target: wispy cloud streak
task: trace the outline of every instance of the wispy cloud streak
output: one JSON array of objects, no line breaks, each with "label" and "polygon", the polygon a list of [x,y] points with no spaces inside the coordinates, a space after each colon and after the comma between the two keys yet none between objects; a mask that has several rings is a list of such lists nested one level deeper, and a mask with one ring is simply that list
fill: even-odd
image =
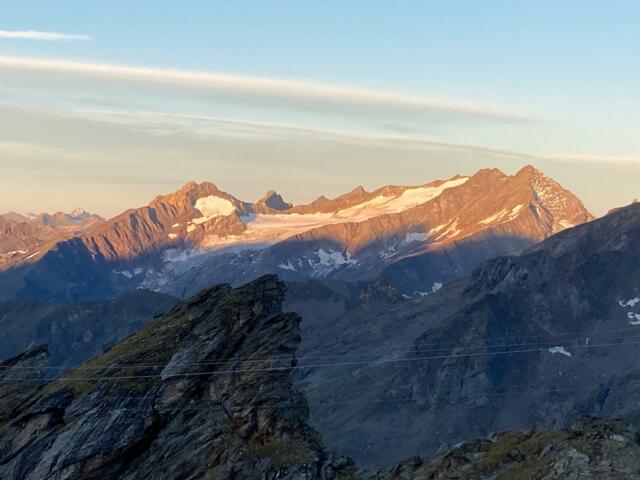
[{"label": "wispy cloud streak", "polygon": [[547,155],[543,157],[545,159],[564,162],[577,163],[606,164],[635,164],[640,165],[640,155],[600,155],[578,154],[560,154],[556,155]]},{"label": "wispy cloud streak", "polygon": [[92,36],[81,34],[75,34],[52,32],[48,32],[29,30],[24,31],[8,30],[0,30],[0,39],[21,39],[32,40],[55,41],[87,41],[92,40]]},{"label": "wispy cloud streak", "polygon": [[30,72],[46,72],[52,74],[63,74],[86,77],[116,79],[184,88],[208,90],[223,95],[240,97],[249,101],[268,101],[284,103],[295,102],[316,108],[334,107],[349,108],[374,108],[409,113],[432,113],[506,122],[529,121],[526,117],[503,108],[473,103],[454,102],[385,91],[309,81],[293,80],[237,75],[224,73],[154,68],[98,63],[18,57],[0,56],[0,69]]}]

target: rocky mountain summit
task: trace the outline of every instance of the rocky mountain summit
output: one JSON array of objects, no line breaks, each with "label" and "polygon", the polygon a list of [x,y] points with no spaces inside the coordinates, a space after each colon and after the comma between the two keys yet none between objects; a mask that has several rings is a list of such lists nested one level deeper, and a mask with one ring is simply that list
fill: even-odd
[{"label": "rocky mountain summit", "polygon": [[276,273],[288,280],[303,280],[311,278],[374,282],[381,276],[408,298],[429,294],[439,285],[468,274],[481,261],[500,255],[516,253],[563,229],[589,221],[593,218],[577,198],[554,181],[532,167],[525,167],[514,175],[507,175],[495,169],[481,170],[470,177],[460,176],[416,186],[386,186],[369,193],[362,186],[334,199],[322,197],[306,205],[293,206],[272,190],[256,203],[241,201],[210,183],[188,183],[174,193],[157,197],[145,207],[129,210],[74,237],[39,248],[37,256],[27,251],[28,263],[21,256],[5,266],[12,266],[0,274],[0,298],[32,298],[49,301],[105,298],[141,287],[183,297],[218,282],[238,285],[265,274]]}]

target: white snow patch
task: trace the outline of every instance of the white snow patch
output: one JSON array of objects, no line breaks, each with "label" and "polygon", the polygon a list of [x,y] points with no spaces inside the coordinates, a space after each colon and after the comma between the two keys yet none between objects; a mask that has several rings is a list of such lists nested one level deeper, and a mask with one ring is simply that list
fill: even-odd
[{"label": "white snow patch", "polygon": [[295,267],[292,265],[290,260],[289,259],[285,265],[284,261],[277,265],[277,267],[284,270],[297,271]]},{"label": "white snow patch", "polygon": [[428,237],[427,233],[421,232],[410,232],[406,234],[404,241],[405,244],[416,242],[425,242],[428,238]]},{"label": "white snow patch", "polygon": [[15,251],[10,251],[3,254],[1,255],[16,255],[28,253],[26,251],[22,250],[13,250]]},{"label": "white snow patch", "polygon": [[575,226],[577,225],[573,223],[565,220],[560,220],[558,223],[562,229],[567,229]]},{"label": "white snow patch", "polygon": [[629,320],[629,324],[635,326],[640,325],[640,314],[631,312],[627,312],[627,317]]},{"label": "white snow patch", "polygon": [[189,233],[193,231],[197,228],[195,225],[188,225],[187,228],[187,232]]},{"label": "white snow patch", "polygon": [[181,225],[178,223],[174,223],[176,224],[172,225],[172,228],[177,228]]},{"label": "white snow patch", "polygon": [[495,221],[500,219],[505,215],[507,214],[508,210],[509,209],[503,209],[497,213],[484,219],[479,221],[478,223],[481,224],[489,224],[495,222]]},{"label": "white snow patch", "polygon": [[454,220],[448,223],[446,229],[437,234],[437,238],[450,237],[454,237],[460,234],[461,232],[458,228],[458,219],[454,219]]},{"label": "white snow patch", "polygon": [[618,302],[621,307],[633,307],[639,303],[640,303],[640,298],[636,297],[626,301],[621,300]]},{"label": "white snow patch", "polygon": [[204,223],[213,218],[221,216],[227,216],[231,214],[235,211],[235,207],[229,200],[213,195],[201,198],[197,200],[194,206],[204,216],[192,219],[192,223],[197,224]]},{"label": "white snow patch", "polygon": [[348,251],[343,252],[339,251],[319,249],[313,253],[318,257],[317,261],[310,259],[306,259],[313,272],[313,276],[318,277],[324,277],[334,271],[344,267],[349,267],[358,263],[351,255]]},{"label": "white snow patch", "polygon": [[133,277],[141,274],[144,270],[143,268],[135,268],[132,270],[114,270],[113,273],[121,275],[129,279],[133,278]]},{"label": "white snow patch", "polygon": [[442,288],[443,284],[440,282],[434,282],[430,291],[416,291],[415,294],[420,297],[424,297],[436,292]]},{"label": "white snow patch", "polygon": [[446,227],[448,225],[446,224],[441,224],[443,225],[439,225],[429,230],[428,235],[432,235],[431,236],[436,234]]},{"label": "white snow patch", "polygon": [[184,262],[190,260],[195,257],[206,254],[206,251],[190,249],[181,249],[171,248],[166,250],[163,254],[162,258],[165,263],[169,263]]},{"label": "white snow patch", "polygon": [[173,233],[169,233],[171,234],[168,234],[168,237],[172,239],[174,239],[178,237],[178,235]]},{"label": "white snow patch", "polygon": [[438,186],[429,186],[405,189],[399,196],[388,195],[381,195],[372,199],[337,212],[335,216],[342,219],[347,218],[351,221],[362,221],[380,215],[392,213],[398,213],[404,211],[432,200],[442,194],[445,190],[462,185],[468,181],[468,177],[461,178],[447,181]]},{"label": "white snow patch", "polygon": [[393,244],[378,253],[378,256],[385,260],[386,260],[393,257],[399,253],[397,249],[397,244]]},{"label": "white snow patch", "polygon": [[565,347],[561,346],[556,346],[549,348],[548,351],[553,354],[557,354],[555,353],[561,354],[568,357],[570,357],[573,355],[568,351],[567,351]]},{"label": "white snow patch", "polygon": [[484,219],[477,223],[485,225],[493,223],[497,221],[507,221],[512,220],[517,217],[519,213],[524,207],[524,205],[520,204],[510,209],[503,209],[495,214]]},{"label": "white snow patch", "polygon": [[349,252],[344,253],[330,250],[329,252],[325,252],[323,249],[319,249],[316,253],[318,256],[320,265],[327,266],[338,266],[351,264],[355,264],[358,262],[352,258]]}]

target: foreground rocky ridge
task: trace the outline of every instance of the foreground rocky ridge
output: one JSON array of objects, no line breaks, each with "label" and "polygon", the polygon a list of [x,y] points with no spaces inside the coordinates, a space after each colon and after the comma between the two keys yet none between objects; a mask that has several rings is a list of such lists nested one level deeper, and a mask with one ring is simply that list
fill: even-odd
[{"label": "foreground rocky ridge", "polygon": [[15,479],[157,479],[161,478],[383,480],[420,479],[541,479],[640,478],[640,449],[636,430],[623,422],[583,419],[567,430],[493,434],[486,438],[463,444],[430,459],[413,457],[388,470],[357,469],[350,459],[333,455],[309,425],[306,398],[294,386],[290,374],[296,366],[295,350],[299,341],[298,316],[281,312],[284,285],[268,275],[236,290],[224,284],[204,291],[152,321],[134,335],[59,380],[43,386],[49,362],[47,349],[39,346],[0,365],[0,477]]},{"label": "foreground rocky ridge", "polygon": [[280,310],[285,288],[275,277],[265,277],[237,289],[223,285],[204,291],[148,324],[140,331],[75,371],[41,389],[3,420],[0,429],[0,477],[16,479],[143,478],[224,478],[319,479],[350,478],[354,470],[348,460],[332,460],[325,451],[318,436],[306,423],[307,407],[303,396],[293,387],[289,372],[295,364],[295,350],[298,340],[298,317]]},{"label": "foreground rocky ridge", "polygon": [[640,448],[637,430],[624,422],[584,418],[565,430],[513,432],[493,434],[486,438],[463,444],[444,454],[428,460],[418,457],[407,460],[387,472],[362,475],[362,479],[379,480],[396,480],[423,479],[428,480],[471,479],[494,480],[544,480],[635,479],[640,478]]}]

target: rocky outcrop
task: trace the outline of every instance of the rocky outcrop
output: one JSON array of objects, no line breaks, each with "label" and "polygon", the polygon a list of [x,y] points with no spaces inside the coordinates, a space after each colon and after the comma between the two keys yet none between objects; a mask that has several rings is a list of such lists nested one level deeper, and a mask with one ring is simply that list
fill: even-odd
[{"label": "rocky outcrop", "polygon": [[640,448],[637,430],[624,422],[584,418],[565,430],[513,432],[492,435],[486,438],[463,444],[436,458],[426,460],[419,457],[408,459],[387,472],[362,475],[363,480],[393,480],[426,479],[438,480],[453,479],[481,479],[485,480],[514,479],[565,480],[628,479],[640,479]]},{"label": "rocky outcrop", "polygon": [[222,285],[201,292],[163,316],[154,319],[138,332],[73,372],[43,388],[11,412],[11,416],[0,425],[0,477],[15,479],[77,479],[92,478],[153,479],[157,478],[266,479],[354,479],[355,469],[348,460],[334,458],[326,452],[318,436],[306,423],[307,407],[304,397],[293,386],[289,372],[296,363],[295,350],[299,339],[298,316],[281,312],[284,285],[269,275],[237,289]]}]

